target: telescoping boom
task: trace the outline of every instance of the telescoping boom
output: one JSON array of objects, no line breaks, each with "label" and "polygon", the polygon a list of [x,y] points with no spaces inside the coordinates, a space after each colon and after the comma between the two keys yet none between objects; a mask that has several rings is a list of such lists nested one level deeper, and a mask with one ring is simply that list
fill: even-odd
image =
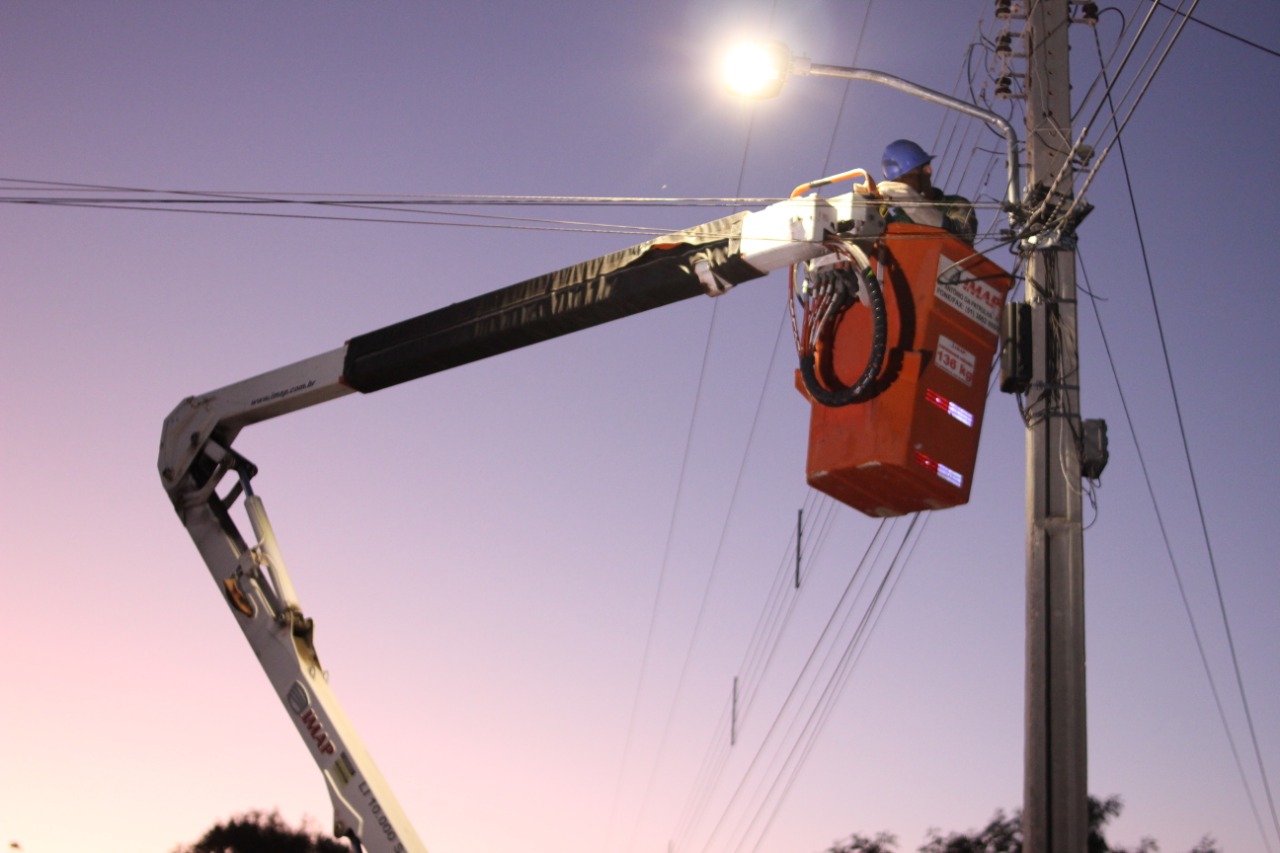
[{"label": "telescoping boom", "polygon": [[[801,185],[791,198],[754,212],[739,213],[518,283],[354,338],[340,347],[181,402],[164,421],[158,464],[162,484],[324,779],[334,808],[334,833],[373,853],[425,853],[423,845],[330,689],[315,648],[313,621],[302,608],[260,496],[252,488],[257,467],[233,448],[236,437],[247,426],[356,392],[366,393],[695,296],[722,294],[741,283],[789,266],[793,324],[800,361],[796,384],[812,405],[807,479],[812,486],[873,516],[958,506],[968,499],[1001,306],[1010,286],[1009,276],[961,240],[935,227],[884,223],[874,185],[860,169]],[[802,192],[859,176],[864,181],[857,191],[827,199]],[[247,536],[232,517],[237,506],[250,523]]]},{"label": "telescoping boom", "polygon": [[[312,619],[305,615],[262,502],[251,482],[258,469],[232,447],[239,432],[250,425],[356,392],[366,393],[701,294],[716,296],[745,281],[831,253],[831,240],[873,238],[883,226],[873,206],[855,192],[830,200],[813,195],[785,200],[760,210],[736,214],[521,282],[354,338],[337,348],[181,402],[164,421],[158,465],[163,486],[296,728],[324,776],[334,810],[334,833],[373,853],[421,853],[426,850],[332,693],[314,645]],[[250,524],[247,536],[231,517],[238,502]]]}]

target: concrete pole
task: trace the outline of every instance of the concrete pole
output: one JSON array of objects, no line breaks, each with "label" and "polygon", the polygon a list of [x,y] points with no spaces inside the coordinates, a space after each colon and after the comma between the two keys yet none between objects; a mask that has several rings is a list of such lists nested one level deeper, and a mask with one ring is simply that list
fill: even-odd
[{"label": "concrete pole", "polygon": [[[1033,384],[1027,395],[1027,617],[1023,848],[1026,853],[1085,853],[1087,838],[1087,760],[1083,546],[1075,256],[1069,245],[1031,251],[1026,266],[1028,301],[1032,306],[1034,350]],[[1072,197],[1072,180],[1068,38],[1070,5],[1067,0],[1033,0],[1023,6],[1028,9],[1025,34],[1028,53],[1026,85],[1028,192],[1047,188],[1050,206]]]}]

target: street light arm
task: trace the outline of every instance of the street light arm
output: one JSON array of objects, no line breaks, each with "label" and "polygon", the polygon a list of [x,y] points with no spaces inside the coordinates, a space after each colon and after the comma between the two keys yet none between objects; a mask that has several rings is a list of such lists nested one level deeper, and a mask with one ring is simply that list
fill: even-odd
[{"label": "street light arm", "polygon": [[1007,198],[1010,221],[1016,225],[1015,211],[1021,200],[1020,174],[1017,135],[1011,123],[1000,115],[967,102],[889,74],[878,71],[813,63],[798,57],[792,59],[790,71],[797,76],[823,76],[866,81],[882,84],[984,121],[996,127],[1006,140],[1008,181]]}]

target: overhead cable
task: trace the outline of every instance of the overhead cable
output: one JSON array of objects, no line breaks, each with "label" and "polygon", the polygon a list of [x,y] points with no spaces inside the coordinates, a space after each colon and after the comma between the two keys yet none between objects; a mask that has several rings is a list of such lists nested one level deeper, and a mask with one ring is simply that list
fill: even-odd
[{"label": "overhead cable", "polygon": [[1234,40],[1275,57],[1280,57],[1280,52],[1252,41],[1222,28],[1209,23],[1188,13],[1183,12],[1170,6],[1161,0],[1157,0],[1157,5],[1178,15],[1182,15],[1194,23]]},{"label": "overhead cable", "polygon": [[[1280,840],[1280,825],[1263,758],[1259,745],[1227,613],[1219,575],[1193,463],[1159,307],[1152,273],[1122,138],[1122,127],[1117,126],[1115,141],[1129,197],[1155,321],[1194,497],[1236,681],[1254,752],[1276,835]],[[1172,550],[1150,478],[1139,447],[1139,459],[1169,556],[1174,575],[1218,712],[1265,847],[1268,851],[1272,849],[1258,813],[1252,790],[1242,764],[1200,636]],[[1137,435],[1121,390],[1121,401],[1137,446]],[[1095,43],[1101,60],[1101,45],[1095,31]],[[1104,348],[1110,361],[1111,353],[1103,333]],[[1119,378],[1112,360],[1112,371],[1119,389]],[[1095,312],[1101,333],[1101,318],[1095,306]],[[1117,120],[1113,109],[1113,123]]]},{"label": "overhead cable", "polygon": [[[1090,298],[1104,351],[1115,383],[1121,406],[1133,440],[1139,466],[1142,473],[1177,588],[1225,735],[1265,849],[1270,853],[1272,849],[1228,719],[1194,614],[1155,489],[1139,436],[1109,343],[1096,299],[1088,289],[1083,289]],[[1077,257],[1087,286],[1088,278],[1081,252],[1077,248]]]}]

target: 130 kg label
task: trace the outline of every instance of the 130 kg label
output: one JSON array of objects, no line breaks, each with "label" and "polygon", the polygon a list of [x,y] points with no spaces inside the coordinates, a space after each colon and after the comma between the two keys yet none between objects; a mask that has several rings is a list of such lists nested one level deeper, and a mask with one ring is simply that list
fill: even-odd
[{"label": "130 kg label", "polygon": [[973,385],[976,363],[975,355],[945,336],[939,335],[936,353],[936,358],[940,367],[946,372],[968,385]]}]

